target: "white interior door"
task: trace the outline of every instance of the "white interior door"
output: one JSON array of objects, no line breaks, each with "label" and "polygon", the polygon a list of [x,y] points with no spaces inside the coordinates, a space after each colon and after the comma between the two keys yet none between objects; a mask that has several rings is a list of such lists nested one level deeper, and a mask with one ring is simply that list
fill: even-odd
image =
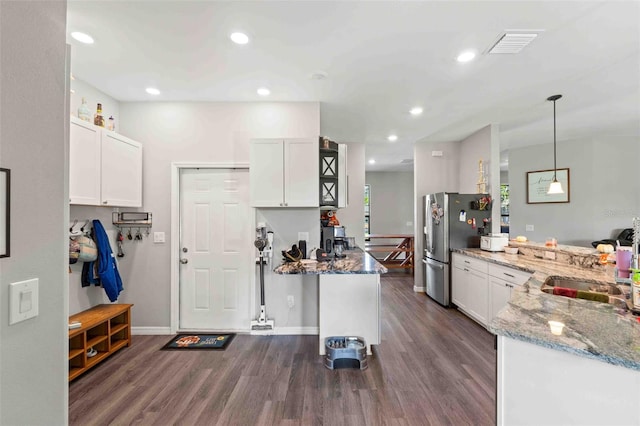
[{"label": "white interior door", "polygon": [[250,322],[250,299],[251,257],[253,253],[252,237],[255,230],[250,226],[249,187],[249,170],[213,169],[182,169],[180,173],[180,216],[181,226],[179,302],[179,329],[184,330],[215,330],[219,331],[246,330]]}]

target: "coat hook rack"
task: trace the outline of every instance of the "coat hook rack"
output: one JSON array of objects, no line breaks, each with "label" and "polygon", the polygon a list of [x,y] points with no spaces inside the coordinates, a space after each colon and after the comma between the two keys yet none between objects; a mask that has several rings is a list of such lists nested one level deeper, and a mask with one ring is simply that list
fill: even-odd
[{"label": "coat hook rack", "polygon": [[126,227],[131,228],[152,228],[152,214],[149,212],[112,212],[112,223],[120,228]]}]

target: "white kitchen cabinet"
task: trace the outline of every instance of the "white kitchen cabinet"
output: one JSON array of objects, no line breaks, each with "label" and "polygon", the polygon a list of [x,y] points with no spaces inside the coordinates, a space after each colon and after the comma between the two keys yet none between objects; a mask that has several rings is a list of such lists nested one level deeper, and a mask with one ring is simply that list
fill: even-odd
[{"label": "white kitchen cabinet", "polygon": [[510,300],[512,290],[517,286],[522,285],[531,277],[531,273],[456,253],[452,253],[452,302],[463,312],[481,324],[486,327],[497,314]]},{"label": "white kitchen cabinet", "polygon": [[142,146],[137,142],[116,133],[108,131],[102,131],[102,167],[101,190],[102,205],[111,206],[142,207]]},{"label": "white kitchen cabinet", "polygon": [[250,148],[250,199],[252,207],[319,207],[319,151],[317,139],[256,139],[251,141]]},{"label": "white kitchen cabinet", "polygon": [[460,310],[465,310],[467,306],[467,301],[469,297],[467,273],[463,267],[454,264],[451,272],[452,276],[451,283],[451,300]]},{"label": "white kitchen cabinet", "polygon": [[70,204],[79,205],[90,205],[136,207],[142,206],[142,145],[137,142],[123,136],[75,118],[71,116],[70,139],[69,186]]},{"label": "white kitchen cabinet", "polygon": [[488,266],[487,262],[477,259],[462,255],[458,253],[452,253],[453,260],[452,281],[452,301],[463,312],[484,326],[488,324],[489,307]]},{"label": "white kitchen cabinet", "polygon": [[70,126],[69,151],[69,195],[71,204],[88,205],[101,205],[100,191],[101,187],[101,133],[100,128],[89,123],[72,117]]},{"label": "white kitchen cabinet", "polygon": [[491,321],[503,307],[507,305],[510,299],[512,290],[516,285],[502,279],[494,277],[489,277],[489,317]]},{"label": "white kitchen cabinet", "polygon": [[489,321],[491,321],[504,306],[506,306],[511,297],[512,292],[515,287],[523,284],[531,277],[530,273],[500,265],[494,264],[488,264],[489,284]]}]

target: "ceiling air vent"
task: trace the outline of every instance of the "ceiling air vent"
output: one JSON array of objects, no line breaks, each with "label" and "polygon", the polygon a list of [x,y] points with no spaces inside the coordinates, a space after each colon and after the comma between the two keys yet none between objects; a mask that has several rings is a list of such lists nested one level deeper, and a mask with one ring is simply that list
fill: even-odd
[{"label": "ceiling air vent", "polygon": [[488,53],[493,54],[517,54],[539,35],[533,32],[523,33],[513,33],[507,32],[499,38],[497,42],[490,48]]}]

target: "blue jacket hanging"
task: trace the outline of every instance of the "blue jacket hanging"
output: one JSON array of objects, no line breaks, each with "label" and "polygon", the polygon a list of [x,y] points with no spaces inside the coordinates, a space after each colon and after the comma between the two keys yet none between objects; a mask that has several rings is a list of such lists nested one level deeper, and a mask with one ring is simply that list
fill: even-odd
[{"label": "blue jacket hanging", "polygon": [[[113,302],[117,300],[119,294],[123,289],[122,281],[118,271],[116,262],[106,233],[100,221],[98,220],[93,220],[93,236],[97,245],[98,255],[96,270],[99,281],[106,293],[110,301]],[[86,262],[83,268],[83,286],[88,285],[95,282],[91,278],[91,273],[94,269],[94,262]]]}]

